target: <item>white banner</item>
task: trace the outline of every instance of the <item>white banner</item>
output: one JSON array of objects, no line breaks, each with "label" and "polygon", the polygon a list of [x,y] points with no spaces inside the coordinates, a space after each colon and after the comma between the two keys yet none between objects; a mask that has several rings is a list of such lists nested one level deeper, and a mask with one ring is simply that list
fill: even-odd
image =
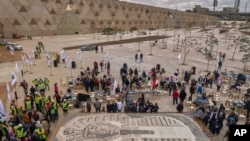
[{"label": "white banner", "polygon": [[18,73],[20,72],[20,69],[17,62],[15,62],[15,68]]},{"label": "white banner", "polygon": [[6,115],[7,117],[4,106],[3,105],[2,100],[0,100],[0,110],[1,120],[2,122],[6,120]]},{"label": "white banner", "polygon": [[179,65],[181,62],[181,54],[179,54],[178,57]]},{"label": "white banner", "polygon": [[137,63],[139,63],[141,62],[141,53],[137,53],[137,59],[136,57],[137,61],[136,59]]},{"label": "white banner", "polygon": [[62,50],[61,49],[60,54],[61,59],[65,59],[65,52],[66,51]]},{"label": "white banner", "polygon": [[82,52],[81,51],[77,51],[77,59],[80,61],[82,61]]},{"label": "white banner", "polygon": [[67,68],[71,68],[71,60],[68,56],[66,59],[66,66]]},{"label": "white banner", "polygon": [[6,83],[7,95],[9,101],[11,101],[12,97],[11,99],[11,93],[9,85],[9,83]]},{"label": "white banner", "polygon": [[51,58],[48,54],[47,56],[47,66],[50,67],[51,65],[51,59],[49,58]]},{"label": "white banner", "polygon": [[115,78],[113,89],[112,91],[115,92],[115,89],[118,87],[118,83],[116,79]]},{"label": "white banner", "polygon": [[9,47],[11,54],[14,55],[14,48],[13,47]]},{"label": "white banner", "polygon": [[109,56],[110,58],[108,51],[105,55],[104,60],[106,62],[110,61],[109,60]]},{"label": "white banner", "polygon": [[35,58],[35,53],[33,49],[32,52],[32,57]]},{"label": "white banner", "polygon": [[12,72],[11,78],[12,82],[11,80],[11,86],[13,86],[17,80],[17,78],[14,72]]},{"label": "white banner", "polygon": [[23,63],[25,63],[25,59],[24,55],[21,55],[21,56]]},{"label": "white banner", "polygon": [[32,58],[30,56],[26,55],[22,56],[24,57],[25,63],[32,64]]}]

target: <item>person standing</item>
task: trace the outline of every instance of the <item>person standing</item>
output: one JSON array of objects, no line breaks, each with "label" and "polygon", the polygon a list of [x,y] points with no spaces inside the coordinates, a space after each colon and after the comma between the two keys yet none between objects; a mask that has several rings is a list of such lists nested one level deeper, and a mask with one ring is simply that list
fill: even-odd
[{"label": "person standing", "polygon": [[25,134],[25,129],[24,129],[22,124],[21,123],[15,126],[14,127],[14,131],[16,135],[17,139],[22,140],[24,140]]},{"label": "person standing", "polygon": [[175,88],[172,95],[173,95],[173,105],[178,104],[178,100],[179,94],[176,88]]},{"label": "person standing", "polygon": [[59,90],[56,82],[54,85],[54,91],[55,93],[59,93]]},{"label": "person standing", "polygon": [[99,66],[100,64],[101,72],[103,72],[103,65],[104,67],[103,61],[100,61]]},{"label": "person standing", "polygon": [[218,69],[216,70],[220,71],[222,66],[222,62],[221,59],[218,63]]},{"label": "person standing", "polygon": [[62,103],[62,108],[64,113],[66,113],[68,110],[68,103],[65,98]]},{"label": "person standing", "polygon": [[22,83],[21,84],[21,85],[23,88],[25,95],[29,94],[28,93],[28,84],[24,79]]},{"label": "person standing", "polygon": [[180,101],[183,102],[184,102],[184,101],[186,98],[186,94],[185,89],[181,89],[180,94]]},{"label": "person standing", "polygon": [[217,82],[217,92],[219,92],[222,84],[222,81],[220,77]]},{"label": "person standing", "polygon": [[99,102],[97,98],[96,99],[95,103],[94,101],[94,106],[96,110],[96,112],[100,112],[101,106],[100,100]]},{"label": "person standing", "polygon": [[250,116],[249,117],[250,111],[250,100],[248,100],[246,104],[247,116],[248,119]]},{"label": "person standing", "polygon": [[49,79],[46,77],[45,76],[43,83],[44,81],[45,89],[46,89],[50,90],[49,83]]},{"label": "person standing", "polygon": [[123,111],[122,110],[122,103],[120,99],[118,99],[117,106],[118,113],[119,112]]},{"label": "person standing", "polygon": [[193,94],[195,93],[195,89],[194,84],[191,84],[190,89],[190,96],[189,100],[192,100]]},{"label": "person standing", "polygon": [[52,99],[52,103],[50,107],[50,113],[51,117],[50,118],[52,122],[55,122],[56,119],[58,119],[58,108],[57,103],[53,100]]},{"label": "person standing", "polygon": [[103,53],[103,46],[101,46],[101,53]]},{"label": "person standing", "polygon": [[107,75],[111,74],[110,73],[110,64],[108,60],[107,65]]},{"label": "person standing", "polygon": [[95,46],[95,50],[97,54],[98,52],[98,46]]},{"label": "person standing", "polygon": [[42,99],[40,95],[39,96],[38,92],[35,92],[35,100],[36,110],[39,112],[43,111],[41,110],[42,106],[41,108]]}]

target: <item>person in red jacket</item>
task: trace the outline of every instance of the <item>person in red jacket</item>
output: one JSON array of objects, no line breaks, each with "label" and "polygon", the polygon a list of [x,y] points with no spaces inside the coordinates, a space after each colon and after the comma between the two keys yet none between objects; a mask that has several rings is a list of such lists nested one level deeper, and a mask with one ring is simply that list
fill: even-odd
[{"label": "person in red jacket", "polygon": [[173,105],[178,104],[179,93],[178,93],[177,89],[174,89],[172,96],[173,96]]}]

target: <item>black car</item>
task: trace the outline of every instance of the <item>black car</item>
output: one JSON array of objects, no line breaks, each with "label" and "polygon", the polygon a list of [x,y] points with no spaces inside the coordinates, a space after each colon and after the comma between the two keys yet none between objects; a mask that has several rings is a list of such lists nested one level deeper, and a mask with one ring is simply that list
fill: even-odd
[{"label": "black car", "polygon": [[83,45],[85,46],[81,47],[81,51],[85,51],[96,50],[94,49],[98,46],[96,45]]}]

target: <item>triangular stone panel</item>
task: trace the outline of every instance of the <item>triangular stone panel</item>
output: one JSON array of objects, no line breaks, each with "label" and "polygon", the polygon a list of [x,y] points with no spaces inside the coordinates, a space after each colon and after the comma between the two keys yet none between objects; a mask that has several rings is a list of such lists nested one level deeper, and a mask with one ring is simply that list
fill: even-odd
[{"label": "triangular stone panel", "polygon": [[81,0],[79,4],[80,6],[84,6],[83,0]]},{"label": "triangular stone panel", "polygon": [[48,19],[47,19],[45,23],[45,25],[51,25],[51,24]]},{"label": "triangular stone panel", "polygon": [[37,25],[37,22],[32,18],[30,22],[30,25]]},{"label": "triangular stone panel", "polygon": [[75,12],[75,14],[80,14],[80,11],[77,9]]},{"label": "triangular stone panel", "polygon": [[70,0],[69,3],[71,5],[75,4],[74,3],[73,0]]},{"label": "triangular stone panel", "polygon": [[13,25],[21,25],[19,21],[16,19],[15,19],[13,23]]},{"label": "triangular stone panel", "polygon": [[83,19],[82,18],[81,24],[86,24],[85,20]]},{"label": "triangular stone panel", "polygon": [[27,12],[27,9],[23,6],[22,5],[19,11],[20,12]]},{"label": "triangular stone panel", "polygon": [[61,4],[62,3],[61,0],[56,0],[55,4],[56,3]]},{"label": "triangular stone panel", "polygon": [[51,9],[50,14],[56,14],[56,13],[54,9]]}]

